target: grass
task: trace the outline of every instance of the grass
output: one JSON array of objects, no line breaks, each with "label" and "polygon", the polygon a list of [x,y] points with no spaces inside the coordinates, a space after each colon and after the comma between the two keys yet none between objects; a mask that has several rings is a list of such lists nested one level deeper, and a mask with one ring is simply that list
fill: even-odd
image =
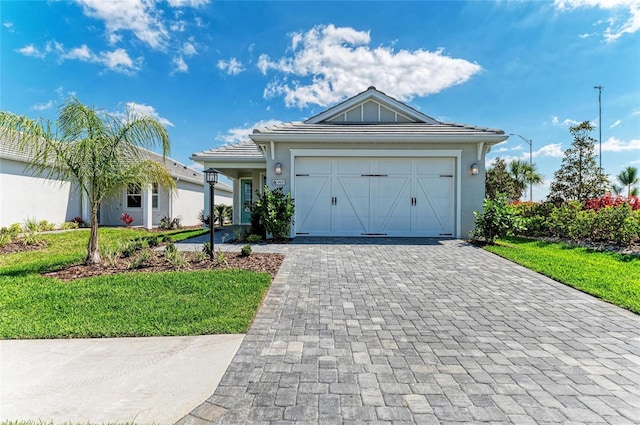
[{"label": "grass", "polygon": [[562,243],[556,243],[520,238],[509,238],[498,241],[496,246],[486,246],[487,250],[572,287],[634,312],[640,314],[640,258],[635,256],[608,252],[602,252],[582,247],[577,247]]},{"label": "grass", "polygon": [[[95,277],[66,282],[40,275],[40,273],[83,261],[89,232],[75,231],[56,234],[42,235],[49,245],[44,250],[10,254],[0,256],[0,338],[8,339],[47,338],[191,335],[225,333],[242,333],[246,331],[270,283],[269,274],[235,270],[151,273],[125,273],[117,275]],[[105,228],[100,230],[101,245],[116,245],[120,242],[148,235],[145,231],[133,229]],[[199,233],[169,230],[158,235],[170,234],[173,240],[181,240]]]}]

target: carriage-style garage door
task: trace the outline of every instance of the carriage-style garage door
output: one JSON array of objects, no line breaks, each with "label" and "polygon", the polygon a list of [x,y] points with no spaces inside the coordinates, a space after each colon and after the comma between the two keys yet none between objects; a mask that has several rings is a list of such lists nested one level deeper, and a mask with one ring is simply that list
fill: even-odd
[{"label": "carriage-style garage door", "polygon": [[421,236],[450,237],[454,235],[455,217],[454,195],[455,189],[455,158],[359,158],[295,157],[295,223],[297,235],[336,236],[384,235],[391,236]]}]

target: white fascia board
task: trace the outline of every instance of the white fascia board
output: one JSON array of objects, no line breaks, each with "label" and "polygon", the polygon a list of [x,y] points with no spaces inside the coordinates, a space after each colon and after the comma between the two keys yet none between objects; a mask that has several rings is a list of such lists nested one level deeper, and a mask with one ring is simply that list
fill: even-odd
[{"label": "white fascia board", "polygon": [[197,156],[191,156],[189,159],[197,163],[203,164],[207,163],[234,164],[236,167],[240,164],[251,164],[251,167],[256,166],[262,165],[266,166],[266,159],[251,158],[241,157],[229,157],[209,156],[199,155]]},{"label": "white fascia board", "polygon": [[256,141],[293,142],[404,142],[408,143],[437,142],[447,143],[464,142],[476,143],[481,142],[489,144],[497,144],[507,139],[509,135],[486,134],[467,135],[463,134],[439,135],[391,134],[343,134],[338,133],[334,134],[254,134],[250,137]]}]

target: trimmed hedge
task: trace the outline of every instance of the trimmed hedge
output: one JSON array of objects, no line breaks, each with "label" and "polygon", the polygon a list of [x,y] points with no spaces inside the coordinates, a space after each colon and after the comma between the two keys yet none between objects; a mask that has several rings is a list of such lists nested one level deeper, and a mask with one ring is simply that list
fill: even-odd
[{"label": "trimmed hedge", "polygon": [[577,201],[571,201],[558,206],[548,202],[536,203],[527,202],[514,204],[513,211],[521,218],[522,228],[515,230],[517,234],[523,236],[544,237],[551,236],[574,240],[611,243],[619,245],[628,245],[633,242],[640,241],[640,200],[636,197],[628,197],[606,195],[599,198],[589,200],[584,203]]}]

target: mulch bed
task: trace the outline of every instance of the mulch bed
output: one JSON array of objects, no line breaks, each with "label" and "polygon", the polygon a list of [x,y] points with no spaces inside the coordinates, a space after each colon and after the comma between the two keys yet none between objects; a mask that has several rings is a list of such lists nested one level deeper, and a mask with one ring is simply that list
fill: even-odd
[{"label": "mulch bed", "polygon": [[0,247],[0,255],[4,254],[8,254],[20,252],[34,251],[46,248],[46,242],[42,241],[36,244],[30,245],[25,245],[20,241],[12,242]]},{"label": "mulch bed", "polygon": [[[163,252],[153,252],[151,257],[134,270],[130,268],[132,258],[118,258],[114,264],[107,264],[106,261],[98,265],[72,265],[60,270],[43,273],[44,276],[53,277],[65,281],[95,276],[110,275],[126,272],[142,272],[151,273],[177,271],[165,258]],[[231,269],[241,269],[268,273],[273,278],[277,273],[284,258],[282,254],[253,253],[248,256],[243,256],[237,252],[224,252],[224,262],[215,262],[208,259],[197,261],[194,252],[184,252],[188,262],[178,270],[180,271],[212,270]]]}]

